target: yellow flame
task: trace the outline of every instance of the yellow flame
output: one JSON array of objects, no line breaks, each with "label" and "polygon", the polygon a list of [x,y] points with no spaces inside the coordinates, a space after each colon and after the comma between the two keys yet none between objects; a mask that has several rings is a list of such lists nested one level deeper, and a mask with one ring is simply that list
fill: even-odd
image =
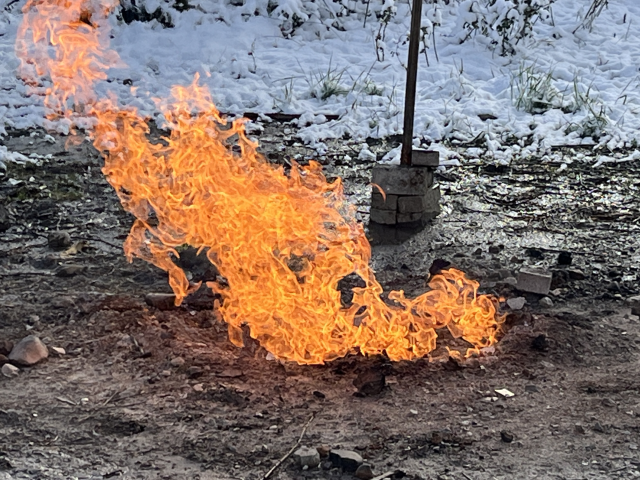
[{"label": "yellow flame", "polygon": [[[392,305],[380,298],[383,291],[370,266],[371,249],[353,208],[345,199],[341,181],[328,183],[316,161],[303,168],[294,164],[289,173],[267,163],[244,133],[242,120],[228,124],[215,108],[208,90],[198,84],[198,78],[188,87],[174,86],[171,100],[158,106],[172,128],[164,143],[149,143],[147,123],[134,107],[120,108],[114,99],[94,99],[93,83],[106,78],[106,69],[119,62],[118,55],[108,49],[105,19],[115,2],[90,3],[82,0],[31,1],[26,5],[17,45],[25,76],[30,65],[36,65],[35,74],[51,78],[45,102],[49,113],[69,116],[74,113],[70,103],[82,104],[95,121],[91,134],[97,149],[105,154],[104,173],[118,195],[124,208],[137,218],[124,245],[127,258],[139,257],[167,271],[178,304],[199,285],[190,285],[183,270],[175,264],[176,247],[186,244],[201,249],[229,284],[207,283],[222,298],[216,308],[228,325],[230,341],[241,347],[243,325],[274,356],[304,364],[319,364],[357,351],[363,354],[385,353],[392,360],[407,360],[425,356],[436,347],[436,330],[446,327],[455,338],[462,338],[472,345],[468,353],[495,343],[501,322],[494,297],[477,294],[478,284],[453,268],[431,278],[428,292],[408,300],[400,290],[387,295]],[[363,278],[365,286],[353,289],[352,305],[343,309],[337,283],[352,272]],[[232,152],[231,143],[241,146],[239,154]]]}]

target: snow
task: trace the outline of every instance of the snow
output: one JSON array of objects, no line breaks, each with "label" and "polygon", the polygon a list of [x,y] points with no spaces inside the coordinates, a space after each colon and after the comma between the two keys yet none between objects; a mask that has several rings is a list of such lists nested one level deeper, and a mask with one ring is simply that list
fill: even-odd
[{"label": "snow", "polygon": [[[343,31],[329,27],[338,19],[334,1],[323,2],[331,11],[308,10],[300,11],[301,0],[279,0],[277,9],[269,13],[260,1],[190,0],[199,8],[179,12],[170,8],[166,2],[153,0],[153,5],[169,10],[175,28],[164,28],[157,22],[126,24],[111,15],[112,46],[128,66],[109,70],[109,79],[96,85],[99,96],[114,91],[121,103],[137,106],[145,115],[158,116],[154,99],[168,97],[172,84],[190,84],[197,73],[211,91],[220,111],[232,114],[281,112],[301,114],[298,134],[302,141],[317,147],[319,155],[327,151],[326,140],[347,135],[360,144],[368,137],[383,137],[401,133],[410,4],[400,1],[370,2],[377,12],[396,10],[381,36],[381,23],[371,16],[363,27],[364,3],[349,1],[360,14],[340,17]],[[484,157],[502,164],[532,155],[550,154],[550,146],[571,145],[603,146],[610,151],[597,162],[637,159],[637,153],[625,157],[612,155],[617,149],[633,150],[640,134],[640,38],[633,23],[640,21],[640,1],[630,0],[611,2],[589,29],[579,27],[587,7],[576,13],[574,0],[557,0],[551,7],[552,15],[537,20],[530,37],[515,44],[515,54],[502,57],[489,43],[495,32],[487,36],[477,34],[460,45],[464,21],[476,20],[479,14],[466,11],[473,2],[424,3],[422,24],[434,35],[426,39],[428,50],[420,56],[415,125],[415,143],[439,150],[445,166]],[[17,74],[18,61],[13,50],[23,2],[0,1],[0,135],[9,127],[26,128],[45,125],[42,97],[29,95]],[[548,101],[552,109],[534,114],[517,108],[514,97],[523,87],[519,81],[527,75],[534,79],[550,76]],[[484,139],[484,147],[467,155],[457,154],[454,145]],[[507,11],[509,0],[502,0],[491,7],[496,19],[512,18],[515,11]],[[308,22],[297,29],[282,19],[294,15]],[[397,151],[383,160],[397,163]],[[478,114],[498,117],[483,121]],[[338,120],[327,120],[328,115],[339,115]],[[125,84],[130,79],[136,90]]]}]

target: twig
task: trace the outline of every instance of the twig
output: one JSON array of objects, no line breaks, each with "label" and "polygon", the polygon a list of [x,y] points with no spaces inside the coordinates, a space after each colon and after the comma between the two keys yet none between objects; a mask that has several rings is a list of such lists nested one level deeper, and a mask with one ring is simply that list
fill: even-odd
[{"label": "twig", "polygon": [[395,474],[396,471],[394,469],[393,471],[389,471],[382,474],[371,479],[372,480],[383,480],[390,477]]},{"label": "twig", "polygon": [[121,393],[125,389],[120,389],[112,394],[104,403],[103,401],[102,407],[106,406],[115,396]]},{"label": "twig", "polygon": [[264,475],[262,480],[267,480],[283,463],[298,447],[302,441],[308,427],[312,421],[315,417],[315,413],[311,415],[311,416],[304,426],[300,435],[296,443],[276,464]]},{"label": "twig", "polygon": [[472,480],[472,478],[465,473],[463,472],[461,472],[461,476],[462,475],[468,480]]},{"label": "twig", "polygon": [[61,402],[66,403],[73,406],[77,406],[77,403],[63,397],[55,397],[56,399],[57,400]]}]

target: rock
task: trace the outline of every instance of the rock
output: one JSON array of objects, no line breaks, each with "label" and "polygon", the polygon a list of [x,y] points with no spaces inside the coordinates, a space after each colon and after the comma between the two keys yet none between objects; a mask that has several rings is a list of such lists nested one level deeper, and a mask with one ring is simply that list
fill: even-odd
[{"label": "rock", "polygon": [[499,246],[495,245],[490,245],[488,249],[488,252],[492,254],[496,254],[500,253],[501,250]]},{"label": "rock", "polygon": [[552,278],[552,274],[543,270],[528,268],[524,268],[520,270],[518,277],[518,281],[516,288],[522,291],[544,295],[548,294],[550,290]]},{"label": "rock", "polygon": [[371,466],[365,463],[364,463],[357,468],[355,474],[356,477],[362,480],[371,480],[374,476],[374,474]]},{"label": "rock", "polygon": [[636,296],[632,297],[629,297],[626,301],[631,307],[631,314],[634,315],[640,316],[640,296]]},{"label": "rock", "polygon": [[533,339],[531,346],[534,350],[541,351],[546,351],[549,347],[549,346],[546,335],[542,334],[540,334]]},{"label": "rock", "polygon": [[357,453],[352,451],[341,449],[336,449],[338,450],[333,450],[329,453],[329,457],[334,467],[342,468],[345,472],[355,472],[360,465],[362,465],[363,461],[362,457]]},{"label": "rock", "polygon": [[504,430],[500,432],[501,438],[502,441],[506,443],[510,443],[514,440],[514,436],[512,433],[505,430]]},{"label": "rock", "polygon": [[11,341],[5,340],[0,340],[0,354],[5,356],[9,355],[9,354],[13,348],[13,344]]},{"label": "rock", "polygon": [[191,366],[187,369],[187,373],[188,377],[194,379],[199,377],[203,374],[203,370],[201,367],[195,366]]},{"label": "rock", "polygon": [[539,305],[543,307],[548,308],[552,307],[554,305],[552,300],[548,297],[543,297],[543,298],[539,300]]},{"label": "rock", "polygon": [[327,445],[322,445],[318,447],[317,447],[316,451],[317,450],[321,458],[325,458],[329,456],[329,454],[331,451],[331,447]]},{"label": "rock", "polygon": [[385,377],[383,373],[378,370],[367,370],[360,373],[353,382],[354,386],[358,389],[357,395],[362,396],[376,395],[382,392],[385,386]]},{"label": "rock", "polygon": [[513,310],[521,310],[524,306],[527,300],[523,297],[517,297],[515,298],[511,298],[506,301],[507,305]]},{"label": "rock", "polygon": [[570,252],[561,252],[558,256],[557,263],[559,265],[568,266],[572,264],[572,256]]},{"label": "rock", "polygon": [[585,273],[581,270],[577,269],[573,268],[575,269],[568,269],[567,272],[569,274],[569,278],[573,280],[584,280],[586,277]]},{"label": "rock", "polygon": [[585,427],[579,424],[575,424],[574,429],[575,433],[581,435],[586,433]]},{"label": "rock", "polygon": [[1,371],[4,376],[10,378],[18,376],[19,372],[19,369],[13,365],[7,363],[2,366]]},{"label": "rock", "polygon": [[614,407],[616,406],[615,402],[608,398],[604,398],[602,401],[602,405],[606,407]]},{"label": "rock", "polygon": [[35,364],[48,357],[48,350],[44,343],[35,335],[29,335],[15,345],[8,357],[11,361],[20,365],[30,366]]},{"label": "rock", "polygon": [[8,359],[5,355],[1,354],[0,355],[0,366],[5,364],[8,363],[9,360]]},{"label": "rock", "polygon": [[305,447],[301,447],[294,452],[292,456],[296,463],[301,467],[313,468],[317,467],[320,463],[320,455],[316,449]]},{"label": "rock", "polygon": [[66,354],[66,350],[64,348],[60,347],[51,347],[51,350],[56,353],[56,354],[61,356]]},{"label": "rock", "polygon": [[72,245],[72,241],[70,236],[68,232],[64,231],[55,231],[49,233],[48,238],[48,246],[54,250],[58,250],[70,247]]},{"label": "rock", "polygon": [[176,357],[170,360],[171,367],[172,366],[178,368],[184,365],[185,364],[185,360],[181,357]]},{"label": "rock", "polygon": [[54,275],[60,277],[66,278],[75,276],[76,275],[84,273],[86,267],[82,265],[74,264],[64,264],[66,265],[61,265],[54,271]]},{"label": "rock", "polygon": [[158,293],[147,293],[144,298],[146,304],[159,310],[169,310],[175,308],[175,300],[176,298],[174,294]]},{"label": "rock", "polygon": [[514,277],[507,277],[501,282],[508,285],[516,286],[517,284],[517,279]]}]

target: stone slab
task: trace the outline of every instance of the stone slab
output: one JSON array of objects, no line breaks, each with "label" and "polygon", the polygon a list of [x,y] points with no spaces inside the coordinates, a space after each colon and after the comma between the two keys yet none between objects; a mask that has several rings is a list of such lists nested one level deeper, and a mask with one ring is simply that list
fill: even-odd
[{"label": "stone slab", "polygon": [[396,217],[397,215],[395,210],[382,210],[371,208],[370,215],[370,220],[373,222],[384,225],[395,225],[397,220]]},{"label": "stone slab", "polygon": [[373,192],[371,202],[371,208],[382,210],[389,210],[396,211],[398,207],[398,195],[386,195],[386,200],[383,195],[379,193]]},{"label": "stone slab", "polygon": [[424,212],[430,212],[434,214],[433,218],[441,212],[441,208],[440,204],[441,194],[439,186],[434,187],[436,188],[430,188],[428,192],[425,194],[424,199],[425,204],[424,207]]},{"label": "stone slab", "polygon": [[387,165],[383,166],[377,165],[372,170],[372,182],[380,187],[388,195],[422,195],[426,194],[433,184],[433,174],[432,170],[426,167],[407,166],[399,165]]},{"label": "stone slab", "polygon": [[409,213],[398,213],[397,216],[397,223],[400,224],[417,222],[421,220],[423,216],[423,212],[411,212]]},{"label": "stone slab", "polygon": [[552,279],[552,273],[543,270],[531,268],[524,268],[519,271],[516,288],[521,291],[546,295],[549,293]]},{"label": "stone slab", "polygon": [[434,168],[439,166],[439,152],[422,149],[412,149],[412,156],[411,160],[412,166],[417,166],[430,167]]}]

